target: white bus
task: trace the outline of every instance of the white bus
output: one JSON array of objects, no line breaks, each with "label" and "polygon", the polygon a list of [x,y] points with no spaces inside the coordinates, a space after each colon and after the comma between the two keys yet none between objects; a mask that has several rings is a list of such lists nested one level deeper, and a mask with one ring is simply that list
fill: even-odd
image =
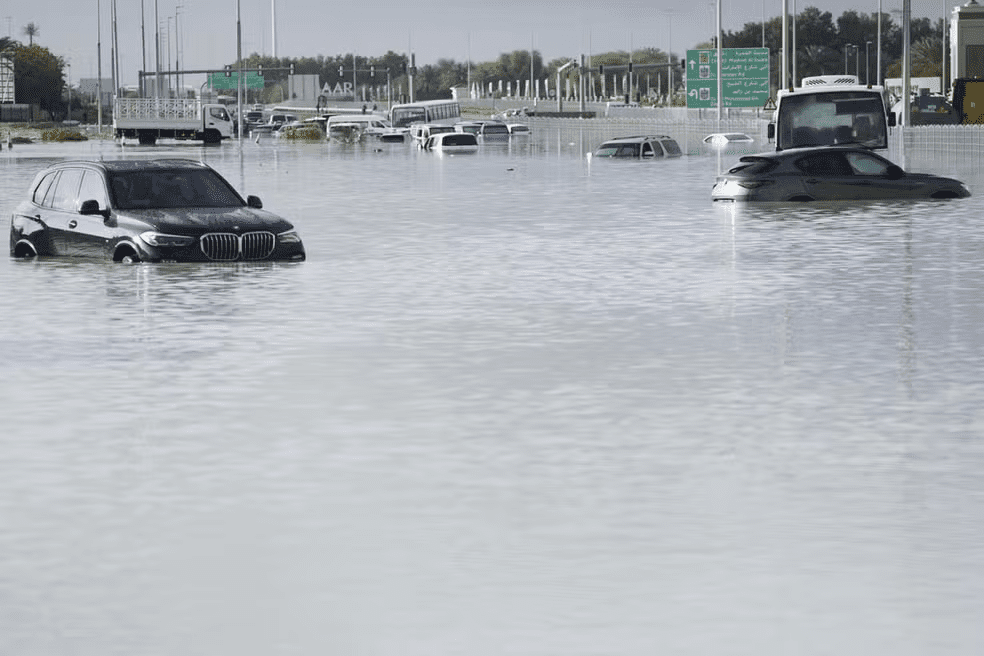
[{"label": "white bus", "polygon": [[414,123],[422,123],[453,124],[459,121],[461,116],[460,106],[457,100],[450,99],[446,100],[434,100],[392,105],[389,111],[389,120],[394,128],[405,128]]},{"label": "white bus", "polygon": [[896,125],[895,113],[887,111],[885,90],[882,86],[862,85],[854,75],[809,76],[803,79],[799,88],[778,91],[778,106],[768,127],[768,139],[776,138],[776,151],[797,147],[855,143],[874,149],[888,148],[888,128]]}]

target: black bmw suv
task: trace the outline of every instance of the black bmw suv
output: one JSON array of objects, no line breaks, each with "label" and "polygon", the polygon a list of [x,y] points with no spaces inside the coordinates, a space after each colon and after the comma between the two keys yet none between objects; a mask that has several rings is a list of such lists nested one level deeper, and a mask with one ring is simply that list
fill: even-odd
[{"label": "black bmw suv", "polygon": [[64,161],[39,172],[30,186],[28,198],[18,205],[11,216],[10,252],[13,257],[60,256],[107,258],[117,262],[199,261],[206,262],[265,261],[303,261],[306,256],[302,241],[290,222],[263,209],[260,199],[255,196],[241,197],[227,180],[205,163],[182,159],[105,161]]}]

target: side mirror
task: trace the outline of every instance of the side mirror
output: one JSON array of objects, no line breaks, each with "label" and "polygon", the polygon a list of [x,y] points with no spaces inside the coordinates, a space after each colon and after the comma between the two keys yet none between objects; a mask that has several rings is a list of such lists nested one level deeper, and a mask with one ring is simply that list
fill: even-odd
[{"label": "side mirror", "polygon": [[246,200],[248,207],[256,209],[262,209],[263,205],[261,199],[257,196],[253,195],[249,195]]},{"label": "side mirror", "polygon": [[905,174],[903,170],[900,166],[894,165],[890,165],[886,170],[886,175],[888,179],[895,180],[901,179]]},{"label": "side mirror", "polygon": [[767,140],[771,140],[775,138],[776,127],[774,123],[769,123],[767,127]]},{"label": "side mirror", "polygon": [[108,209],[101,209],[98,201],[93,199],[82,201],[79,211],[79,214],[84,215],[102,215],[105,219],[109,217],[110,213]]},{"label": "side mirror", "polygon": [[896,113],[894,111],[888,113],[887,120],[888,127],[896,127],[897,123]]}]

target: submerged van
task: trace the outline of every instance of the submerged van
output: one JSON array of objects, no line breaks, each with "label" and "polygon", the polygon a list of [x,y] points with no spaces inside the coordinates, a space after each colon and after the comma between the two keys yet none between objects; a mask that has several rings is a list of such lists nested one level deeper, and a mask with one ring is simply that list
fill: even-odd
[{"label": "submerged van", "polygon": [[396,130],[385,117],[377,114],[337,114],[327,117],[326,130],[328,137],[350,141],[360,139],[363,135],[379,137],[386,135],[403,134],[404,130]]}]

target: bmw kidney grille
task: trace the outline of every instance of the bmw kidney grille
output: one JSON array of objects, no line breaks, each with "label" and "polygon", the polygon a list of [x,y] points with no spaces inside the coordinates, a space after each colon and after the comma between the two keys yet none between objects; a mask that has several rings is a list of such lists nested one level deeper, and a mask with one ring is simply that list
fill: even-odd
[{"label": "bmw kidney grille", "polygon": [[266,259],[272,254],[275,247],[276,237],[272,232],[258,231],[238,235],[231,233],[211,233],[203,235],[200,240],[201,249],[207,258],[214,261],[259,260]]}]

